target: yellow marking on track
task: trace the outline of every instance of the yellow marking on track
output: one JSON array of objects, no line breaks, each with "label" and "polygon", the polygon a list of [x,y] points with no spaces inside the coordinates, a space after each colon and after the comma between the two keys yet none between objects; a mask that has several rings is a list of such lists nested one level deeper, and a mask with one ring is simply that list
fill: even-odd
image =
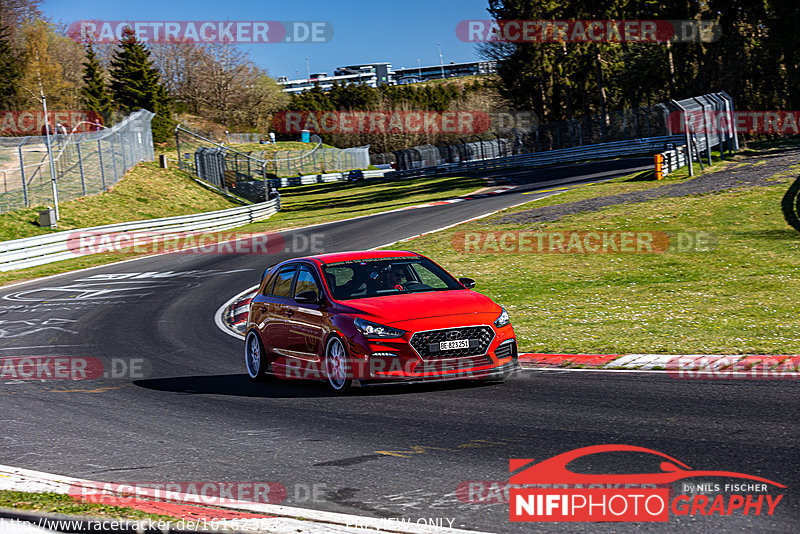
[{"label": "yellow marking on track", "polygon": [[126,384],[121,386],[113,386],[100,388],[88,389],[81,389],[59,390],[53,389],[49,390],[50,392],[63,393],[75,393],[79,392],[84,393],[102,393],[106,391],[112,390],[119,389],[130,386],[132,384]]}]

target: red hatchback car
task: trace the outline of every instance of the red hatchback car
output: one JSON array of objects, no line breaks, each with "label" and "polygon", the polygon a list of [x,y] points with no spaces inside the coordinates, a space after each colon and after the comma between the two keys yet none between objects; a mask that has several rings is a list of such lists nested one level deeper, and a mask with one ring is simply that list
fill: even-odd
[{"label": "red hatchback car", "polygon": [[433,261],[416,253],[404,251],[370,251],[326,254],[288,260],[272,267],[267,271],[250,305],[245,342],[245,360],[248,373],[253,380],[272,375],[284,378],[326,380],[333,390],[342,391],[363,383],[378,383],[462,379],[502,380],[518,368],[515,334],[505,309],[484,295],[471,291],[476,282],[468,278],[456,279]]}]

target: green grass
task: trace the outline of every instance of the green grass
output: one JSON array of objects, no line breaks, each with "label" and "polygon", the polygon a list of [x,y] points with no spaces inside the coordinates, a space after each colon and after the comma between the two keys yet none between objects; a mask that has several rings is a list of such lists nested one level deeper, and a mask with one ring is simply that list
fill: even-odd
[{"label": "green grass", "polygon": [[136,166],[109,191],[59,204],[60,211],[59,230],[38,227],[38,210],[45,208],[40,206],[0,214],[0,240],[8,240],[72,229],[122,222],[190,214],[236,207],[240,205],[198,184],[185,173],[174,169],[159,169],[155,162],[146,162]]},{"label": "green grass", "polygon": [[551,223],[537,225],[536,231],[613,231],[708,232],[716,238],[716,248],[708,252],[622,253],[611,254],[466,253],[457,251],[453,243],[457,232],[520,230],[522,226],[490,224],[492,220],[513,211],[615,193],[642,185],[636,182],[617,181],[580,188],[439,233],[427,235],[394,247],[407,248],[431,256],[456,276],[469,276],[478,280],[478,289],[508,308],[523,351],[558,353],[667,353],[800,354],[800,312],[796,297],[800,292],[800,235],[785,223],[779,206],[788,180],[778,178],[775,185],[679,198],[664,198],[642,203],[613,206],[597,212],[572,215]]},{"label": "green grass", "polygon": [[112,506],[101,504],[84,502],[67,495],[55,493],[34,493],[4,490],[0,490],[0,508],[10,508],[45,513],[63,514],[67,515],[136,520],[149,519],[156,521],[175,521],[179,518],[163,515],[149,514],[132,508]]},{"label": "green grass", "polygon": [[[338,182],[294,187],[281,189],[282,211],[267,220],[242,227],[236,231],[247,232],[275,231],[381,212],[400,207],[451,198],[474,191],[483,185],[483,181],[473,177],[423,178],[411,180],[389,181],[372,180],[356,182]],[[78,257],[74,259],[0,274],[0,285],[8,283],[66,272],[77,269],[105,264],[134,257],[140,254],[130,253],[105,253]],[[122,186],[129,178],[125,178],[117,187]],[[190,184],[207,191],[190,180]],[[28,219],[23,224],[34,226]],[[2,216],[0,216],[0,232],[2,229]],[[116,222],[130,219],[117,218]],[[152,167],[158,173],[165,172]],[[93,219],[96,224],[103,224]]]}]

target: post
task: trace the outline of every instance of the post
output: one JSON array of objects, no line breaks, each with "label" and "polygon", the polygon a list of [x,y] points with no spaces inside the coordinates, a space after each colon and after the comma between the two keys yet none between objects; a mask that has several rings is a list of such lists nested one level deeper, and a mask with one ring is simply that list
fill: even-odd
[{"label": "post", "polygon": [[178,162],[179,170],[183,170],[181,153],[180,149],[179,130],[179,126],[176,126],[175,131],[176,151],[177,149]]},{"label": "post", "polygon": [[689,130],[688,118],[685,112],[686,111],[676,100],[671,100],[671,103],[680,110],[682,117],[683,129],[685,134],[687,155],[690,177],[694,176],[693,162],[692,151],[693,151],[692,138]]},{"label": "post", "polygon": [[101,182],[103,191],[107,190],[106,189],[106,183],[104,169],[103,154],[100,140],[97,141],[98,149],[99,162],[101,177]]},{"label": "post", "polygon": [[86,190],[85,179],[81,148],[80,143],[76,143],[77,154],[81,181],[82,193],[84,196],[87,194]]},{"label": "post", "polygon": [[24,203],[25,207],[28,207],[29,205],[27,186],[24,168],[24,160],[22,152],[22,147],[27,139],[26,136],[18,146],[18,150],[20,165],[20,170],[22,186]]},{"label": "post", "polygon": [[59,209],[57,180],[54,166],[54,162],[52,152],[52,146],[50,132],[50,126],[47,112],[46,101],[46,97],[42,91],[40,96],[41,96],[43,107],[46,131],[46,137],[49,161],[52,188],[55,214],[56,228],[57,226],[57,222],[60,218]]},{"label": "post", "polygon": [[654,156],[655,170],[655,176],[657,180],[663,180],[663,160],[664,159],[662,154],[657,154]]},{"label": "post", "polygon": [[115,183],[118,179],[117,172],[116,162],[115,145],[112,134],[111,141],[111,147],[112,169],[113,175],[111,180]]}]

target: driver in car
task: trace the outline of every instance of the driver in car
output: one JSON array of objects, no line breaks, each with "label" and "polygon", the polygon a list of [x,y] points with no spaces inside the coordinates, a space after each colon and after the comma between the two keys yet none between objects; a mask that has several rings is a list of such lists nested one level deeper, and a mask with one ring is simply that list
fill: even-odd
[{"label": "driver in car", "polygon": [[387,277],[388,279],[389,287],[396,289],[402,290],[403,289],[402,285],[408,281],[404,273],[402,268],[397,266],[392,266],[389,272]]}]

